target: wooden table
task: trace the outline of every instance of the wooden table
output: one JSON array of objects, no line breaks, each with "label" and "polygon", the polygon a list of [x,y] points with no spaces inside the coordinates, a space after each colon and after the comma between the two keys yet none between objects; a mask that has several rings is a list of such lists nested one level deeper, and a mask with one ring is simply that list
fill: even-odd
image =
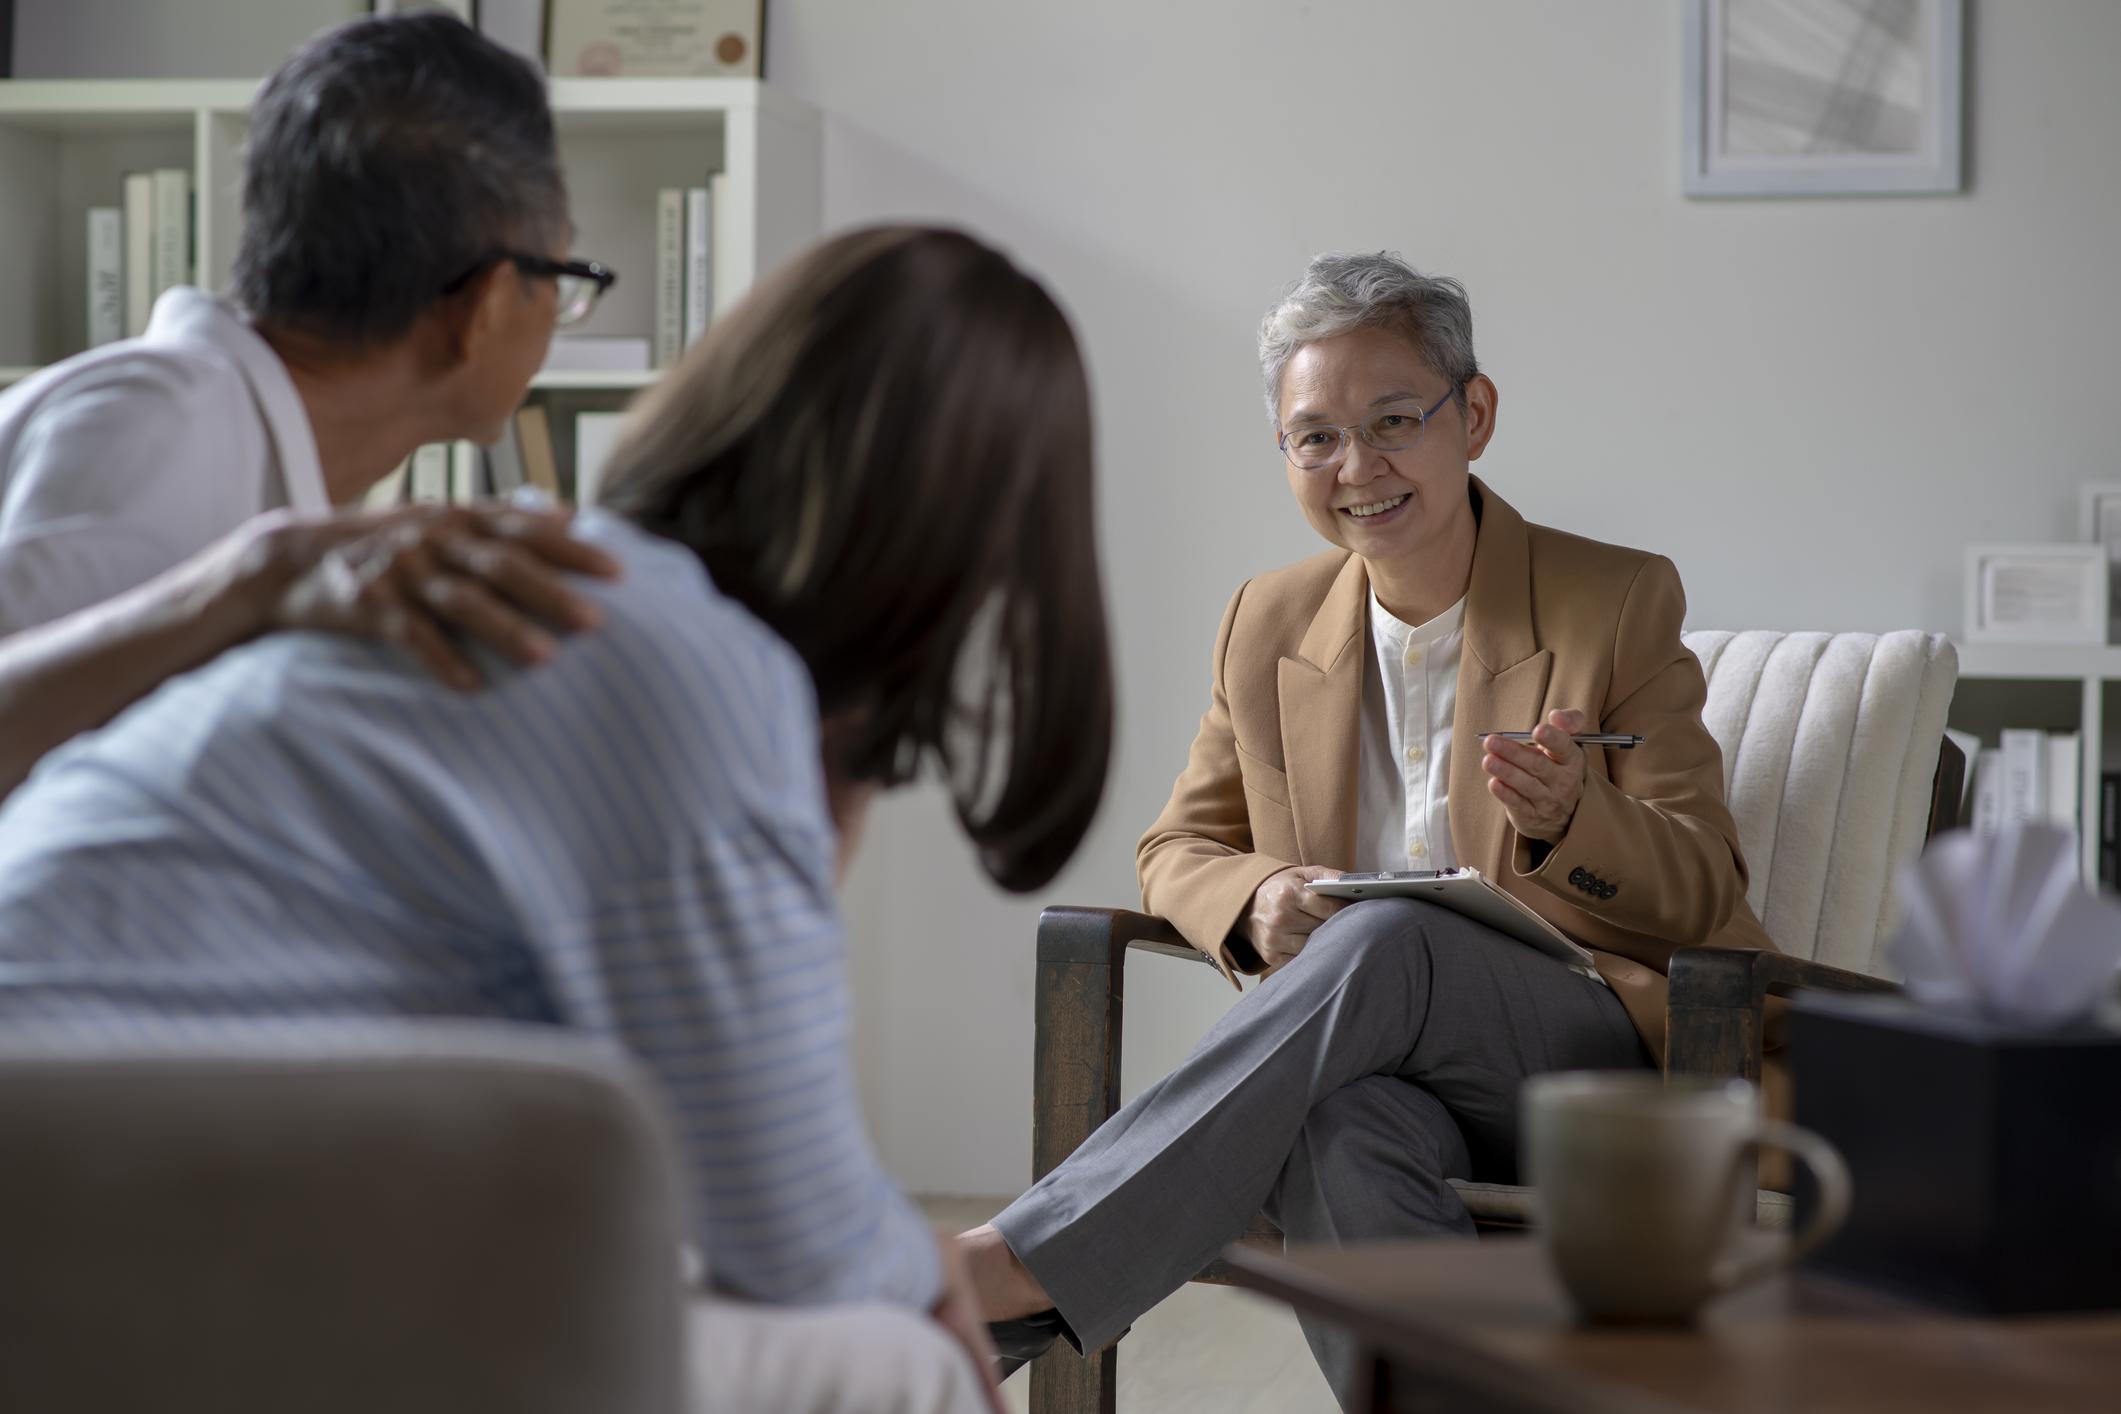
[{"label": "wooden table", "polygon": [[1999,1414],[2114,1414],[2121,1409],[2121,1313],[1988,1320],[1941,1312],[1838,1281],[1805,1275],[1773,1279],[1711,1305],[1695,1328],[1592,1327],[1578,1324],[1536,1241],[1504,1237],[1472,1241],[1409,1241],[1271,1252],[1239,1246],[1226,1254],[1235,1282],[1352,1329],[1370,1350],[1375,1385],[1370,1408],[1378,1414],[1470,1410],[1536,1414],[1946,1414],[1950,1411],[1995,1411]]}]

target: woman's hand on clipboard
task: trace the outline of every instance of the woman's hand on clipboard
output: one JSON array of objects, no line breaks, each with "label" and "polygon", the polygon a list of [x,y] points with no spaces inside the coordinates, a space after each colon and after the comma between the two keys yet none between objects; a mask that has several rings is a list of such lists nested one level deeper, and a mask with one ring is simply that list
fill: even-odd
[{"label": "woman's hand on clipboard", "polygon": [[1267,877],[1256,889],[1241,923],[1244,933],[1270,971],[1288,963],[1303,949],[1311,932],[1349,901],[1317,894],[1305,887],[1307,881],[1336,879],[1342,871],[1320,866],[1292,866]]}]

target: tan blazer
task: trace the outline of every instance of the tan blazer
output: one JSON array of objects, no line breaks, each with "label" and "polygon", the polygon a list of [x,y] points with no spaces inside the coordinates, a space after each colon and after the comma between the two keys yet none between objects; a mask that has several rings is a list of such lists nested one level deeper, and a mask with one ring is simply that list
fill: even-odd
[{"label": "tan blazer", "polygon": [[[1701,720],[1706,680],[1680,637],[1685,601],[1676,568],[1667,559],[1529,524],[1475,477],[1470,484],[1480,519],[1465,611],[1447,791],[1454,854],[1590,949],[1654,1055],[1663,1057],[1667,960],[1676,945],[1773,947],[1745,900],[1747,872],[1723,793],[1721,752]],[[1338,549],[1246,582],[1228,604],[1215,644],[1211,703],[1165,809],[1137,846],[1144,907],[1168,919],[1237,985],[1229,939],[1260,882],[1294,863],[1349,869],[1355,846],[1362,676],[1371,669],[1365,563]],[[1565,837],[1538,865],[1482,779],[1478,732],[1530,728],[1557,708],[1584,709],[1594,729],[1641,734],[1646,744],[1630,751],[1589,750],[1584,794]]]}]

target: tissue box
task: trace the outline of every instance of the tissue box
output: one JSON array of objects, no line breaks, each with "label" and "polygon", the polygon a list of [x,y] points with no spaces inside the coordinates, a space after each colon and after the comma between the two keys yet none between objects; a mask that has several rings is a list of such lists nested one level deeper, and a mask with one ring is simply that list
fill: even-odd
[{"label": "tissue box", "polygon": [[[2121,1308],[2121,1034],[2088,1026],[2064,1032],[2031,1032],[1919,1010],[1900,998],[1855,998],[1806,994],[1793,1001],[1789,1037],[1795,1120],[1831,1141],[1847,1158],[1853,1182],[1853,1207],[1844,1229],[1811,1260],[1822,1269],[1956,1308],[2003,1313]],[[1800,1225],[1812,1211],[1814,1195],[1803,1181],[1796,1192]]]}]

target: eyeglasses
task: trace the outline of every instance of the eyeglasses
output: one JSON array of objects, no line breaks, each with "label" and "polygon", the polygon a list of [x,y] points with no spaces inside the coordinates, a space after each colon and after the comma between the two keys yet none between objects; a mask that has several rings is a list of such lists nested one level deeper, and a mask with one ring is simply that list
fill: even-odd
[{"label": "eyeglasses", "polygon": [[1379,451],[1402,451],[1413,446],[1421,437],[1428,419],[1464,387],[1463,380],[1455,383],[1427,409],[1414,401],[1391,404],[1375,411],[1362,423],[1346,426],[1307,422],[1278,435],[1277,445],[1292,465],[1304,471],[1321,471],[1338,465],[1348,450],[1351,433],[1358,433],[1367,445]]},{"label": "eyeglasses", "polygon": [[587,317],[603,294],[616,283],[617,273],[597,262],[573,259],[563,261],[512,252],[498,252],[484,258],[443,288],[442,295],[453,294],[498,261],[508,260],[520,271],[528,276],[553,278],[556,282],[556,326],[566,326],[577,323]]}]

